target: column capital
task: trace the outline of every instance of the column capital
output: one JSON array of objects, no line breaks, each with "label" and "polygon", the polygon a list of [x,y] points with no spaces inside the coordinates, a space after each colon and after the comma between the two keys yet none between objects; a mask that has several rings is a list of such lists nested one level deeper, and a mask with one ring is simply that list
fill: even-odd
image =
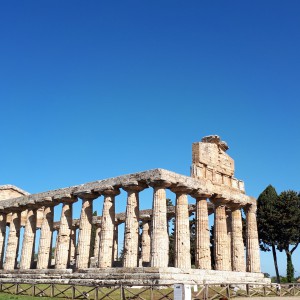
[{"label": "column capital", "polygon": [[204,192],[200,190],[196,190],[196,191],[191,193],[191,196],[197,200],[205,199],[210,198],[211,198],[212,194],[204,193]]},{"label": "column capital", "polygon": [[249,204],[245,206],[244,205],[243,209],[245,212],[246,213],[256,213],[257,209],[257,206],[253,204]]},{"label": "column capital", "polygon": [[115,196],[120,194],[120,190],[119,188],[115,188],[111,187],[111,188],[106,189],[101,192],[102,195],[107,196]]},{"label": "column capital", "polygon": [[228,204],[228,200],[220,195],[215,195],[211,197],[210,200],[215,206],[226,206]]},{"label": "column capital", "polygon": [[61,195],[57,195],[53,197],[53,199],[59,202],[66,203],[72,203],[77,201],[77,197],[75,195],[67,194],[63,194]]},{"label": "column capital", "polygon": [[55,202],[52,198],[53,197],[47,196],[40,199],[37,199],[35,202],[40,206],[48,206],[46,207],[54,206],[58,204],[56,200]]},{"label": "column capital", "polygon": [[33,200],[29,200],[26,204],[24,203],[25,204],[20,203],[20,208],[23,208],[25,210],[27,209],[36,210],[41,207],[41,205],[37,203]]},{"label": "column capital", "polygon": [[176,185],[178,186],[171,187],[171,189],[174,193],[179,194],[190,194],[193,190],[194,189],[181,185]]},{"label": "column capital", "polygon": [[6,208],[5,209],[7,212],[8,213],[22,212],[23,210],[23,208],[17,203],[13,203],[13,204]]},{"label": "column capital", "polygon": [[135,192],[139,192],[145,189],[146,187],[147,189],[147,185],[143,183],[140,183],[136,181],[132,181],[134,182],[129,182],[123,185],[122,188],[124,190],[127,192],[131,191]]},{"label": "column capital", "polygon": [[93,200],[99,197],[99,194],[91,191],[89,190],[85,190],[87,191],[78,191],[73,193],[74,196],[78,197],[83,200]]},{"label": "column capital", "polygon": [[140,214],[139,217],[140,221],[142,221],[142,223],[147,223],[151,221],[152,220],[152,216],[149,214]]},{"label": "column capital", "polygon": [[227,203],[227,207],[232,211],[239,210],[243,207],[240,203],[236,203],[231,202]]},{"label": "column capital", "polygon": [[148,183],[149,185],[150,186],[154,188],[167,188],[171,186],[172,184],[172,183],[165,180],[154,180],[156,181],[152,181]]}]

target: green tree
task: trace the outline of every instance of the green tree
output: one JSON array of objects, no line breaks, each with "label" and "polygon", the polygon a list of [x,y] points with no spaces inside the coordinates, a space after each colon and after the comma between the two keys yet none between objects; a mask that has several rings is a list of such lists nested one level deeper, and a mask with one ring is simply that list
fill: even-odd
[{"label": "green tree", "polygon": [[[292,255],[294,251],[295,251],[299,244],[300,220],[300,201],[299,194],[292,190],[282,192],[279,196],[276,205],[276,210],[280,213],[280,217],[278,221],[279,230],[280,234],[278,234],[278,247],[279,251],[283,251],[286,253],[287,263],[287,281],[292,282],[295,280],[294,275],[294,269],[292,261]],[[290,249],[291,244],[292,248]]]},{"label": "green tree", "polygon": [[259,196],[257,200],[257,217],[258,233],[261,251],[272,251],[277,280],[278,283],[280,283],[280,277],[278,267],[276,249],[278,237],[279,229],[279,223],[280,213],[276,210],[276,205],[278,197],[277,193],[275,189],[272,185],[269,185]]}]

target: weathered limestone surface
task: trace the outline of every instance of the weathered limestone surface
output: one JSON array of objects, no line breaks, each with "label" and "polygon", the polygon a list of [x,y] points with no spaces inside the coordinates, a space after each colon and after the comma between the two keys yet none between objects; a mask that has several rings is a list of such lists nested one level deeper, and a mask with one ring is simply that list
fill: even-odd
[{"label": "weathered limestone surface", "polygon": [[96,260],[98,261],[99,252],[100,238],[101,227],[99,225],[96,229],[95,237],[94,252],[94,258],[98,259]]},{"label": "weathered limestone surface", "polygon": [[38,252],[37,269],[47,269],[49,266],[51,258],[52,246],[53,221],[54,213],[54,207],[52,206],[47,206],[44,210],[44,215],[41,227],[40,238],[39,248]]},{"label": "weathered limestone surface", "polygon": [[89,197],[85,198],[85,196],[81,196],[82,198],[82,206],[80,219],[78,239],[78,243],[76,263],[76,269],[87,268],[89,265],[90,246],[91,240],[92,217],[93,215],[93,200],[88,198]]},{"label": "weathered limestone surface", "polygon": [[139,191],[142,189],[138,186],[130,186],[126,188],[128,194],[127,197],[126,216],[124,234],[124,252],[123,267],[131,267],[133,268],[138,266],[138,259],[139,237]]},{"label": "weathered limestone surface", "polygon": [[160,284],[174,284],[179,282],[188,284],[219,283],[232,283],[236,282],[241,283],[263,283],[270,284],[270,279],[264,278],[262,273],[254,273],[208,270],[193,269],[185,270],[174,268],[130,268],[84,269],[72,274],[71,270],[55,270],[51,269],[42,271],[42,273],[36,273],[29,270],[21,274],[18,272],[12,275],[12,273],[0,273],[0,279],[2,283],[7,282],[12,282],[14,279],[19,282],[44,283],[49,282],[61,284],[61,283],[70,284],[90,284],[93,282],[100,285],[105,284],[119,285],[121,283],[124,285],[134,285],[153,284],[153,282]]},{"label": "weathered limestone surface", "polygon": [[189,218],[188,207],[188,202],[187,195],[183,192],[176,192],[176,208],[175,231],[175,267],[177,268],[190,269],[191,267],[190,242]]},{"label": "weathered limestone surface", "polygon": [[229,266],[229,270],[232,270],[232,214],[230,210],[226,210],[226,221],[227,229],[228,245],[227,250],[228,248]]},{"label": "weathered limestone surface", "polygon": [[144,221],[142,227],[142,239],[141,243],[142,247],[141,252],[141,257],[142,265],[140,266],[143,266],[143,264],[148,264],[150,261],[150,248],[151,244],[150,233],[150,221]]},{"label": "weathered limestone surface", "polygon": [[169,259],[168,255],[169,253],[169,241],[168,232],[167,215],[166,192],[164,188],[160,186],[155,186],[154,189],[153,199],[152,220],[152,225],[151,227],[152,231],[151,240],[152,238],[151,245],[151,267],[167,267]]},{"label": "weathered limestone surface", "polygon": [[225,271],[230,270],[231,266],[230,267],[230,262],[228,246],[229,245],[228,240],[227,226],[226,215],[226,209],[222,201],[215,199],[214,202],[215,206],[214,225],[214,251],[215,265],[215,269]]},{"label": "weathered limestone surface", "polygon": [[242,220],[241,211],[239,206],[233,206],[232,208],[231,206],[232,212],[232,221],[231,225],[232,229],[232,270],[234,271],[245,272],[246,270],[245,260],[244,247],[243,238],[242,227]]},{"label": "weathered limestone surface", "polygon": [[19,244],[20,228],[21,214],[19,211],[12,212],[12,216],[10,226],[9,234],[6,252],[4,267],[4,270],[12,270],[15,268],[17,261],[18,252]]},{"label": "weathered limestone surface", "polygon": [[101,229],[100,236],[100,242],[99,253],[98,264],[99,268],[111,267],[114,259],[114,248],[115,226],[115,195],[120,194],[119,190],[108,190],[103,192],[104,195],[104,199],[102,215]]},{"label": "weathered limestone surface", "polygon": [[249,206],[245,209],[246,213],[246,225],[247,231],[246,229],[247,243],[246,251],[247,257],[247,271],[257,273],[255,272],[260,272],[260,258],[259,253],[258,234],[257,230],[256,213],[256,206],[252,205],[253,206]]},{"label": "weathered limestone surface", "polygon": [[204,269],[208,270],[211,269],[211,264],[210,241],[210,236],[208,216],[207,200],[207,196],[197,196],[196,199],[196,247],[195,260],[196,268],[200,269]]},{"label": "weathered limestone surface", "polygon": [[118,225],[115,221],[114,236],[114,243],[113,254],[114,252],[113,259],[114,261],[118,261],[119,257],[118,252]]},{"label": "weathered limestone surface", "polygon": [[[243,182],[234,178],[234,161],[226,152],[229,146],[217,136],[208,136],[193,145],[193,164],[191,170],[192,178],[161,169],[157,169],[88,183],[67,188],[31,195],[10,186],[0,186],[0,267],[3,260],[3,248],[6,224],[10,227],[4,270],[0,271],[0,280],[18,276],[23,280],[56,280],[62,282],[87,282],[106,283],[141,284],[145,282],[173,283],[178,282],[214,282],[216,278],[225,283],[233,273],[238,273],[237,281],[248,280],[240,277],[246,267],[252,277],[261,278],[260,269],[258,241],[255,210],[256,200],[246,195]],[[168,268],[168,219],[175,217],[175,268]],[[211,203],[206,202],[209,197],[213,203],[215,211],[214,257],[216,271],[210,270],[211,266],[208,216],[211,212]],[[196,270],[191,270],[190,243],[190,214],[196,211]],[[152,209],[139,211],[139,191],[150,187],[154,189]],[[118,225],[125,222],[124,237],[123,268],[111,270],[111,266],[121,266],[117,261],[118,251]],[[115,197],[121,188],[127,192],[127,202],[126,213],[115,214]],[[41,229],[37,270],[31,270],[36,227]],[[247,262],[245,264],[242,234],[241,206],[245,210],[247,217]],[[92,200],[104,194],[103,217],[93,217]],[[20,266],[20,270],[15,270],[18,251],[20,225],[25,227]],[[72,204],[79,197],[83,200],[80,220],[72,220]],[[55,269],[49,269],[52,243],[52,230],[58,230],[55,261],[51,261],[51,268],[55,265]],[[166,203],[166,189],[176,194],[176,207],[168,207]],[[53,222],[53,206],[63,202],[60,222]],[[90,249],[92,224],[98,225],[94,249]],[[188,205],[188,195],[196,199],[196,205]],[[79,227],[78,244],[76,248],[76,231]],[[143,232],[140,240],[139,229],[143,223]],[[95,257],[90,259],[90,250],[94,250]],[[239,271],[230,273],[225,270]],[[5,221],[3,213],[7,213]]]},{"label": "weathered limestone surface", "polygon": [[6,213],[2,212],[0,212],[0,269],[4,268],[3,267],[4,251],[5,245],[6,227]]},{"label": "weathered limestone surface", "polygon": [[20,269],[30,269],[32,263],[34,250],[35,237],[36,229],[36,212],[37,214],[36,208],[29,208],[28,211],[27,215],[27,219],[25,227],[23,242],[22,250],[21,254]]},{"label": "weathered limestone surface", "polygon": [[0,188],[0,201],[10,199],[19,197],[25,195],[29,195],[29,193],[13,185],[1,185]]},{"label": "weathered limestone surface", "polygon": [[71,230],[72,226],[72,203],[66,201],[66,202],[63,203],[60,222],[60,226],[56,248],[55,267],[57,269],[65,269],[68,267],[69,261],[70,239]]},{"label": "weathered limestone surface", "polygon": [[70,265],[75,265],[76,261],[76,228],[72,227],[70,233],[70,241],[69,256],[69,260],[68,260]]},{"label": "weathered limestone surface", "polygon": [[[198,179],[204,178],[214,183],[214,184],[227,186],[231,188],[235,188],[239,189],[244,194],[244,182],[235,178],[234,177],[234,161],[226,152],[229,148],[225,142],[221,140],[219,136],[216,135],[206,136],[207,137],[202,138],[201,142],[193,143],[192,151],[193,155],[192,154],[193,163],[191,169],[191,176]],[[223,197],[226,195],[222,195]]]},{"label": "weathered limestone surface", "polygon": [[223,185],[216,185],[206,178],[193,178],[162,169],[154,169],[147,171],[126,175],[108,179],[92,182],[84,184],[41,193],[28,195],[16,198],[1,201],[1,205],[5,208],[9,208],[17,204],[25,205],[31,201],[40,202],[49,197],[56,198],[61,198],[67,195],[71,195],[82,192],[97,190],[102,190],[122,187],[134,182],[145,185],[155,182],[165,181],[171,183],[170,188],[178,186],[184,186],[192,190],[206,194],[217,194],[228,200],[223,201],[235,201],[243,205],[252,204],[256,203],[255,199],[244,194],[241,191],[238,187],[231,187]]}]

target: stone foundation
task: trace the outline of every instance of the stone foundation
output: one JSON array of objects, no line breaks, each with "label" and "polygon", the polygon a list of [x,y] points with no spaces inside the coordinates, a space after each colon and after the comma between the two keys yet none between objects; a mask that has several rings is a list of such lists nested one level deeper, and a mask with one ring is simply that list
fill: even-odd
[{"label": "stone foundation", "polygon": [[270,279],[264,277],[263,273],[236,272],[230,271],[205,270],[197,269],[182,269],[169,267],[167,268],[142,267],[138,268],[107,268],[103,269],[95,268],[90,268],[84,269],[74,272],[70,269],[25,270],[0,271],[0,282],[48,283],[81,284],[93,285],[100,284],[126,284],[130,285],[169,284],[181,283],[190,284],[197,284],[212,283],[221,284],[230,283],[234,284],[245,283],[259,283],[270,284]]}]

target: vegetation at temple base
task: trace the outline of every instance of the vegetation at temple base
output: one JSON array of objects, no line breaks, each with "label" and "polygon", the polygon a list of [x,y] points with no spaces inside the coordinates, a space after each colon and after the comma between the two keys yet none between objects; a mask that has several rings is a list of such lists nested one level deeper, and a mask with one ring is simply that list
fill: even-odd
[{"label": "vegetation at temple base", "polygon": [[258,204],[257,217],[260,246],[263,251],[268,251],[272,250],[274,260],[274,264],[276,272],[277,282],[283,282],[281,277],[279,276],[279,272],[277,264],[276,248],[280,251],[286,253],[287,263],[287,273],[284,282],[291,282],[295,281],[294,274],[294,269],[292,261],[292,255],[299,245],[300,239],[300,197],[297,192],[290,190],[282,192],[278,197],[275,189],[270,184],[261,194],[258,199]]}]

